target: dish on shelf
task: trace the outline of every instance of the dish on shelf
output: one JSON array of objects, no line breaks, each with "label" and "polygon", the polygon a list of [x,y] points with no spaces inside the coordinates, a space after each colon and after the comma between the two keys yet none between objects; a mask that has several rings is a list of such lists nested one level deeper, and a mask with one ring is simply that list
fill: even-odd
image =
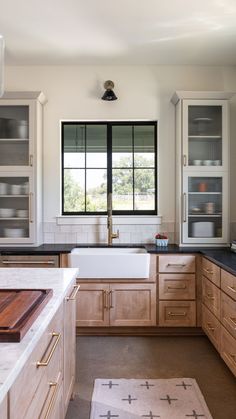
[{"label": "dish on shelf", "polygon": [[14,195],[20,195],[22,192],[22,185],[18,184],[14,185],[12,183],[11,188],[11,193]]},{"label": "dish on shelf", "polygon": [[190,212],[193,213],[200,213],[202,210],[198,207],[193,207],[195,208],[191,208]]},{"label": "dish on shelf", "polygon": [[208,166],[209,166],[213,165],[213,160],[203,160],[203,165]]},{"label": "dish on shelf", "polygon": [[193,165],[198,166],[202,165],[202,160],[193,160]]},{"label": "dish on shelf", "polygon": [[194,122],[198,122],[196,123],[201,122],[211,122],[212,120],[212,118],[204,117],[196,117],[198,118],[194,118]]},{"label": "dish on shelf", "polygon": [[16,212],[16,216],[19,218],[27,218],[29,214],[29,211],[24,209],[17,209]]},{"label": "dish on shelf", "polygon": [[6,195],[8,190],[8,184],[6,183],[1,182],[0,185],[0,195]]},{"label": "dish on shelf", "polygon": [[25,237],[25,229],[21,228],[5,228],[3,229],[4,237],[9,238],[20,238]]},{"label": "dish on shelf", "polygon": [[15,213],[15,210],[12,208],[0,208],[0,218],[10,218],[14,217]]},{"label": "dish on shelf", "polygon": [[222,165],[221,164],[221,160],[213,160],[213,165],[218,166]]}]

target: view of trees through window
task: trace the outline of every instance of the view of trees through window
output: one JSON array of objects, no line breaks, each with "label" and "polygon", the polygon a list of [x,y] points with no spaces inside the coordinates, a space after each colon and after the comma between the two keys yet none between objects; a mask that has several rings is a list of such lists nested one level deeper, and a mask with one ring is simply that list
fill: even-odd
[{"label": "view of trees through window", "polygon": [[156,160],[156,136],[157,128],[155,122],[141,123],[88,123],[84,124],[77,122],[62,122],[62,129],[62,178],[63,214],[94,214],[107,212],[107,192],[112,190],[113,198],[112,203],[113,213],[129,214],[134,213],[141,214],[156,213],[157,207],[156,173],[157,169]]}]

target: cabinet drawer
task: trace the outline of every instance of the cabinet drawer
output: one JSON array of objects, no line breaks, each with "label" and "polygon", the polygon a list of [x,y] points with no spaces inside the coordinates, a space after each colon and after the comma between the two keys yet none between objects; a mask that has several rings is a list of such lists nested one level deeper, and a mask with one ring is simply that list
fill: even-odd
[{"label": "cabinet drawer", "polygon": [[221,293],[221,321],[227,330],[231,333],[234,338],[236,338],[236,301],[232,300],[232,299],[222,292]]},{"label": "cabinet drawer", "polygon": [[221,356],[224,360],[234,375],[236,376],[236,340],[230,335],[226,329],[222,326],[221,329]]},{"label": "cabinet drawer", "polygon": [[159,266],[158,271],[161,273],[194,273],[195,271],[195,256],[191,255],[162,255],[160,256],[159,257]]},{"label": "cabinet drawer", "polygon": [[221,269],[221,289],[232,298],[235,300],[236,300],[236,277],[233,275]]},{"label": "cabinet drawer", "polygon": [[208,260],[204,258],[202,258],[202,274],[214,283],[219,287],[220,287],[220,268],[216,265]]},{"label": "cabinet drawer", "polygon": [[[27,411],[34,398],[36,404],[40,403],[36,397],[44,397],[43,390],[38,393],[38,389],[41,382],[44,383],[42,388],[46,389],[47,387],[46,383],[56,381],[59,371],[62,371],[63,353],[63,307],[61,307],[50,323],[47,329],[39,341],[35,349],[10,390],[10,415],[11,419],[18,419],[20,410],[22,417],[25,417]],[[39,365],[38,362],[45,363],[45,365]]]},{"label": "cabinet drawer", "polygon": [[218,351],[220,351],[220,337],[221,325],[218,319],[203,305],[202,306],[202,327],[205,332],[211,341]]},{"label": "cabinet drawer", "polygon": [[1,260],[0,266],[3,267],[10,267],[14,268],[19,267],[42,268],[54,268],[59,267],[59,256],[51,255],[27,255],[15,255],[17,256],[11,255],[5,255],[7,256],[2,255],[0,260]]},{"label": "cabinet drawer", "polygon": [[158,279],[159,285],[159,299],[164,300],[195,300],[195,274],[160,274]]},{"label": "cabinet drawer", "polygon": [[159,326],[181,327],[182,326],[196,326],[196,306],[195,302],[191,301],[185,301],[187,302],[179,301],[159,301]]},{"label": "cabinet drawer", "polygon": [[215,316],[219,319],[220,319],[220,295],[221,291],[214,284],[204,277],[202,277],[202,301]]}]

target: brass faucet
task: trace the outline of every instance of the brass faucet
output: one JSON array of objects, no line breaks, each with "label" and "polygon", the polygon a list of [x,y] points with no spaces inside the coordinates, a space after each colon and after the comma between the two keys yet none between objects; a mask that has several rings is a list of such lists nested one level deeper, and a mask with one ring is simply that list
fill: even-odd
[{"label": "brass faucet", "polygon": [[116,233],[113,233],[112,222],[112,193],[109,193],[108,196],[107,206],[108,216],[107,220],[108,238],[108,245],[112,245],[112,240],[116,238],[119,238],[119,231],[118,229]]}]

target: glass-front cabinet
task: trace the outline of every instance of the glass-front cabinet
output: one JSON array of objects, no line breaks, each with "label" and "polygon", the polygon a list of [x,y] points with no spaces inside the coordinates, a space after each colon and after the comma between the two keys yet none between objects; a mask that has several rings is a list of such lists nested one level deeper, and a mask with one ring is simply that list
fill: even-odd
[{"label": "glass-front cabinet", "polygon": [[189,168],[198,171],[203,169],[209,171],[222,169],[226,171],[228,164],[228,131],[227,113],[228,103],[225,101],[207,100],[203,102],[199,100],[186,100],[183,104],[183,164],[185,168]]},{"label": "glass-front cabinet", "polygon": [[227,225],[228,217],[228,192],[227,177],[223,174],[209,174],[209,172],[200,174],[193,172],[185,175],[184,177],[182,205],[183,211],[182,217],[183,219],[183,243],[207,243],[211,244],[218,243],[226,243],[228,231]]},{"label": "glass-front cabinet", "polygon": [[197,244],[206,245],[227,245],[229,241],[229,204],[228,200],[229,180],[229,100],[234,94],[228,92],[202,92],[180,91],[173,94],[172,101],[176,107],[176,221],[175,225],[176,237],[176,242],[181,245],[192,245]]},{"label": "glass-front cabinet", "polygon": [[42,196],[42,159],[41,148],[42,140],[42,106],[45,102],[45,96],[40,92],[6,92],[0,100],[0,245],[36,245],[42,243],[42,210],[41,206]]}]

